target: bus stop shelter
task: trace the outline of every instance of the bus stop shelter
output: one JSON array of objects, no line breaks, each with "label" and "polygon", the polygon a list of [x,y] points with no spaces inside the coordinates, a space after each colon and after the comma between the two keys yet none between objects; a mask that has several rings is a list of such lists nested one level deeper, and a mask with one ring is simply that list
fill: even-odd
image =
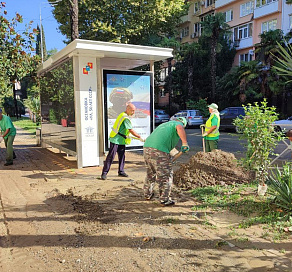
[{"label": "bus stop shelter", "polygon": [[[70,155],[76,156],[78,168],[102,165],[104,154],[107,149],[108,137],[109,132],[116,116],[113,115],[114,99],[122,104],[124,95],[128,95],[128,102],[132,102],[138,108],[136,119],[134,117],[134,129],[145,137],[150,134],[154,126],[154,75],[154,62],[166,60],[173,57],[171,49],[125,44],[76,39],[60,51],[44,62],[37,71],[40,78],[41,100],[41,115],[42,119],[41,132],[41,146],[46,147],[51,146]],[[131,149],[141,148],[141,143],[133,142]]]}]

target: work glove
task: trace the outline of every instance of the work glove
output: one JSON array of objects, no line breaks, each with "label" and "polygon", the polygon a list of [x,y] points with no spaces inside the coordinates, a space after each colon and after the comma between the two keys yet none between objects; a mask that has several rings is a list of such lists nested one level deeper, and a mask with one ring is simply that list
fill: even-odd
[{"label": "work glove", "polygon": [[201,135],[204,137],[208,135],[209,134],[206,132]]},{"label": "work glove", "polygon": [[188,152],[190,149],[188,145],[189,144],[183,144],[181,147],[181,151],[184,153]]}]

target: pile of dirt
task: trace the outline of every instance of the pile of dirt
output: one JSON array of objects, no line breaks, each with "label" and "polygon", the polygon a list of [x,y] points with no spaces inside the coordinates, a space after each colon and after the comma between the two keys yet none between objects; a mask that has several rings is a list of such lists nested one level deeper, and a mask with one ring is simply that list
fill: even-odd
[{"label": "pile of dirt", "polygon": [[200,152],[190,158],[189,162],[181,165],[179,169],[174,173],[174,184],[179,187],[185,189],[191,189],[197,187],[201,187],[217,185],[229,185],[239,183],[249,183],[252,179],[252,173],[248,172],[238,165],[237,159],[235,157],[232,153],[228,153],[220,150],[214,150],[208,153]]}]

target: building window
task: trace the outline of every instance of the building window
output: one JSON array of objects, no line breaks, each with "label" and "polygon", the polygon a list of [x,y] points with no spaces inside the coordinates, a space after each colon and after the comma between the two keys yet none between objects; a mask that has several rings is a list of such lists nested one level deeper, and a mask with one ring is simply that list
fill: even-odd
[{"label": "building window", "polygon": [[252,55],[248,54],[250,53],[247,53],[239,55],[239,60],[240,64],[242,62],[247,62],[252,61]]},{"label": "building window", "polygon": [[200,28],[200,24],[199,23],[195,23],[194,26],[194,32],[195,36],[198,36]]},{"label": "building window", "polygon": [[206,7],[213,5],[215,2],[215,0],[207,0]]},{"label": "building window", "polygon": [[233,20],[233,10],[229,10],[223,13],[225,17],[225,22],[229,22]]},{"label": "building window", "polygon": [[240,17],[242,17],[247,15],[253,13],[254,7],[254,2],[252,1],[250,1],[241,5],[240,6]]},{"label": "building window", "polygon": [[162,68],[160,72],[160,79],[161,81],[165,81],[165,79],[167,75],[167,68]]},{"label": "building window", "polygon": [[160,91],[160,97],[165,97],[165,91],[166,90],[162,89]]},{"label": "building window", "polygon": [[259,7],[269,4],[273,2],[277,2],[279,0],[256,0],[256,7]]},{"label": "building window", "polygon": [[200,12],[201,1],[199,2],[195,2],[194,5],[194,14],[196,14]]},{"label": "building window", "polygon": [[250,24],[246,24],[239,27],[234,28],[234,41],[239,40],[251,37],[252,35],[252,23],[248,23]]},{"label": "building window", "polygon": [[272,30],[276,30],[277,26],[277,19],[272,20],[267,22],[262,23],[262,30],[261,34],[262,33]]},{"label": "building window", "polygon": [[181,30],[181,37],[185,37],[189,35],[189,26],[184,28]]}]

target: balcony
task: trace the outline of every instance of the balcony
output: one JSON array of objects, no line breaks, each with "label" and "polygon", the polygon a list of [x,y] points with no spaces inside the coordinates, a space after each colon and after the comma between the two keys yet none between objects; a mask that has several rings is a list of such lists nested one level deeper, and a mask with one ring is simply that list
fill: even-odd
[{"label": "balcony", "polygon": [[237,0],[217,0],[215,3],[215,7],[216,9],[224,6],[236,1]]},{"label": "balcony", "polygon": [[181,24],[192,21],[190,20],[190,16],[188,15],[184,15],[186,16],[182,16],[181,19]]},{"label": "balcony", "polygon": [[252,37],[248,37],[250,38],[246,38],[239,40],[234,40],[234,44],[233,42],[234,47],[238,50],[251,47],[253,46],[253,41]]},{"label": "balcony", "polygon": [[271,14],[275,13],[280,11],[279,2],[280,1],[276,1],[256,8],[254,10],[254,19],[258,18]]}]

